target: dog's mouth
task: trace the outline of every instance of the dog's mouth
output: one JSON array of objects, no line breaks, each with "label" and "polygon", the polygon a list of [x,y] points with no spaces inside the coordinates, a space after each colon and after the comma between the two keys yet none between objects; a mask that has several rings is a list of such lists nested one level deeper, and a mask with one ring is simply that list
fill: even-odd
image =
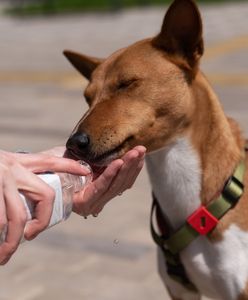
[{"label": "dog's mouth", "polygon": [[93,163],[88,159],[83,156],[83,155],[78,153],[73,149],[67,148],[64,154],[65,159],[66,158],[69,158],[75,160],[81,160],[89,164],[92,170],[93,174],[93,179],[95,179],[101,175],[106,168],[106,166],[99,166]]},{"label": "dog's mouth", "polygon": [[121,143],[117,146],[99,155],[96,155],[91,158],[90,162],[98,166],[106,166],[112,161],[119,158],[129,149],[128,144],[133,138],[134,137],[130,137],[126,139]]},{"label": "dog's mouth", "polygon": [[92,169],[94,174],[94,178],[95,178],[102,174],[103,172],[110,163],[114,160],[119,158],[127,152],[130,148],[131,147],[128,147],[129,142],[134,138],[130,136],[117,146],[98,155],[89,151],[83,154],[76,150],[76,149],[69,147],[67,149],[64,156],[75,160],[82,160],[86,162],[90,165]]}]

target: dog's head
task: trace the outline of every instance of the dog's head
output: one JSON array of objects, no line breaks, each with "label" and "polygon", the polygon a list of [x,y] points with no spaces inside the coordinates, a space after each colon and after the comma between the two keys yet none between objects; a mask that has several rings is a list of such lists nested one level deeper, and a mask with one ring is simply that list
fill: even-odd
[{"label": "dog's head", "polygon": [[66,50],[64,54],[80,73],[88,79],[89,83],[85,91],[85,98],[89,105],[89,109],[80,121],[67,143],[67,150],[73,157],[85,159],[94,165],[106,165],[112,160],[121,156],[135,145],[144,145],[148,151],[153,151],[165,146],[186,130],[190,125],[193,113],[192,92],[191,86],[197,74],[199,59],[203,53],[202,24],[199,11],[193,0],[175,0],[165,15],[161,31],[156,37],[140,41],[126,48],[117,51],[108,58],[103,60],[86,56]]}]

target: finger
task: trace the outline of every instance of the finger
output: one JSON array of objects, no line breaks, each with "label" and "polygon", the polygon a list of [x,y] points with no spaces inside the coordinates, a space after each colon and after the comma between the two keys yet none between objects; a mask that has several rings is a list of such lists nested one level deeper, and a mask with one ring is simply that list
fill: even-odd
[{"label": "finger", "polygon": [[18,188],[26,198],[34,204],[33,219],[27,223],[25,230],[25,238],[29,240],[34,237],[42,231],[48,226],[50,219],[53,207],[53,202],[55,197],[55,193],[53,189],[37,176],[20,165],[16,165],[13,172],[15,176],[17,183]]},{"label": "finger", "polygon": [[145,162],[144,158],[139,161],[138,160],[137,168],[135,170],[134,169],[132,173],[130,173],[129,184],[127,181],[127,185],[128,185],[130,189],[132,187],[137,178],[141,171],[143,167]]},{"label": "finger", "polygon": [[85,190],[84,190],[80,193],[75,194],[74,200],[74,204],[73,211],[81,215],[86,216],[92,212],[92,207],[96,205],[94,204],[99,201],[108,189],[111,184],[112,181],[115,177],[123,164],[123,160],[116,160],[110,164],[105,170],[97,179],[87,186]]},{"label": "finger", "polygon": [[31,171],[35,173],[42,173],[47,171],[58,172],[70,173],[72,174],[84,176],[88,175],[90,173],[89,169],[83,166],[78,162],[68,158],[57,157],[55,156],[44,154],[24,154],[17,153],[15,156],[19,163],[26,167],[27,168]]},{"label": "finger", "polygon": [[[129,173],[132,168],[132,176],[131,181],[134,181],[141,169],[144,163],[144,156],[146,151],[145,147],[141,146],[137,146],[132,150],[125,154],[122,160],[113,161],[102,174],[82,192],[75,195],[74,200],[74,206],[73,210],[77,213],[86,216],[91,213],[99,213],[103,207],[108,201],[119,193],[126,189],[126,186],[123,186],[123,181],[127,182],[128,171]],[[138,163],[132,166],[134,159],[142,161],[142,163]],[[120,172],[120,168],[124,168],[123,173]],[[117,173],[119,178],[116,183]],[[128,186],[132,183],[128,182],[127,184]],[[117,169],[115,168],[118,161]],[[126,163],[128,166],[124,167]]]},{"label": "finger", "polygon": [[145,150],[144,146],[139,149],[134,149],[130,151],[123,157],[124,163],[117,175],[112,182],[111,186],[107,192],[102,196],[100,201],[93,207],[93,214],[98,214],[107,203],[114,197],[118,194],[121,193],[125,190],[131,188],[140,172],[144,164]]},{"label": "finger", "polygon": [[41,232],[46,229],[49,224],[53,209],[53,205],[55,197],[55,192],[49,185],[45,184],[42,180],[37,177],[35,180],[34,177],[32,183],[35,188],[35,192],[31,191],[25,191],[23,192],[27,199],[29,199],[35,204],[34,207],[33,216],[32,214],[33,219],[28,222],[26,226],[24,235],[27,240],[30,240],[34,238]]},{"label": "finger", "polygon": [[127,179],[123,184],[121,188],[121,181],[122,169],[118,176],[120,178],[116,178],[117,181],[120,180],[120,188],[124,189],[120,191],[124,191],[126,189],[130,189],[133,185],[140,172],[144,165],[144,156],[143,154],[140,158],[138,155],[138,157],[134,159],[130,158],[129,161],[126,162],[126,177]]},{"label": "finger", "polygon": [[97,206],[93,209],[91,213],[93,217],[94,216],[98,216],[103,209],[104,207],[109,201],[105,202],[107,203],[102,203]]},{"label": "finger", "polygon": [[[135,150],[139,153],[139,157],[144,157],[146,153],[147,149],[143,146],[139,145],[140,146],[135,146],[133,149],[126,153],[127,155],[130,151]],[[124,156],[125,158],[125,155]]]},{"label": "finger", "polygon": [[100,201],[102,197],[108,190],[114,178],[115,178],[123,164],[122,160],[119,159],[112,162],[98,178],[87,186],[83,191],[75,194],[74,197],[73,211],[81,215],[86,216],[91,213],[92,209],[96,204],[95,203]]},{"label": "finger", "polygon": [[136,150],[132,150],[127,153],[123,159],[124,162],[118,174],[111,183],[111,185],[108,191],[105,191],[109,194],[106,196],[111,197],[115,196],[119,193],[122,192],[126,189],[129,188],[129,180],[130,172],[132,172],[136,169],[137,165],[137,161],[139,160],[139,154]]},{"label": "finger", "polygon": [[46,195],[46,199],[44,201],[44,198],[36,204],[32,220],[28,222],[25,228],[24,235],[25,239],[30,240],[34,239],[37,235],[43,231],[48,227],[52,212],[53,207],[54,197],[49,195]]},{"label": "finger", "polygon": [[[131,188],[144,165],[144,160],[146,152],[146,148],[142,146],[137,146],[132,150],[127,153],[122,158],[124,162],[125,163],[123,167],[125,166],[128,174],[126,176],[127,180],[125,182],[125,186],[123,186],[124,190],[126,188]],[[137,151],[138,156],[134,155],[133,156],[133,151]],[[119,177],[121,177],[122,173],[120,171]]]},{"label": "finger", "polygon": [[84,176],[90,174],[90,170],[86,167],[78,162],[68,158],[57,157],[51,156],[45,156],[43,160],[43,163],[41,167],[41,171],[39,168],[36,172],[40,172],[50,170],[48,171],[58,172],[62,172],[67,173]]},{"label": "finger", "polygon": [[3,184],[1,181],[0,186],[0,244],[1,244],[5,241],[7,232],[7,219],[6,212],[5,201],[3,195]]},{"label": "finger", "polygon": [[24,227],[26,223],[26,212],[23,204],[18,193],[17,187],[14,181],[10,175],[4,182],[4,191],[7,217],[8,221],[8,229],[6,239],[4,243],[0,246],[0,250],[1,264],[5,263],[9,260],[11,256],[16,250],[23,236]]},{"label": "finger", "polygon": [[95,180],[95,194],[97,194],[99,198],[100,197],[108,191],[112,184],[112,182],[115,178],[117,175],[119,171],[123,166],[124,163],[123,160],[118,159],[118,160],[113,161],[105,170],[99,178]]}]

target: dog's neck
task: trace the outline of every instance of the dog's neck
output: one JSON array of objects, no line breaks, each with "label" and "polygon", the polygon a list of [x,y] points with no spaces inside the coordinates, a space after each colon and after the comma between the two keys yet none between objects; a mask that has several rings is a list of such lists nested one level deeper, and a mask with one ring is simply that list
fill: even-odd
[{"label": "dog's neck", "polygon": [[156,152],[149,154],[146,159],[148,171],[154,193],[164,214],[167,218],[171,226],[176,229],[181,226],[189,215],[200,206],[201,174],[200,162],[196,152],[194,151],[187,138],[179,138],[176,142],[165,148]]},{"label": "dog's neck", "polygon": [[193,213],[201,204],[207,203],[217,196],[223,188],[225,182],[232,174],[241,157],[243,143],[238,126],[234,121],[227,119],[216,96],[203,76],[200,72],[192,85],[192,93],[194,108],[192,123],[188,130],[174,142],[162,149],[147,156],[147,166],[154,192],[159,202],[164,213],[167,217],[172,227],[177,228],[183,224],[189,215]]}]

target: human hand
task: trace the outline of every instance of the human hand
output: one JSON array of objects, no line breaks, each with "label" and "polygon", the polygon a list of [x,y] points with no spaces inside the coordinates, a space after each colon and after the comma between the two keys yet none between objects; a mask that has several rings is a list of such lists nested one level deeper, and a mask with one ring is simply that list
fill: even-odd
[{"label": "human hand", "polygon": [[16,250],[23,235],[24,228],[26,221],[26,213],[23,205],[20,198],[17,187],[16,182],[11,171],[9,167],[9,162],[6,158],[1,155],[0,158],[0,231],[1,235],[0,256],[0,263],[1,265],[5,264],[9,260],[11,256]]},{"label": "human hand", "polygon": [[28,171],[29,179],[23,177],[21,171],[18,175],[16,171],[16,179],[18,179],[18,189],[30,200],[35,203],[34,218],[28,222],[25,228],[25,238],[29,240],[35,237],[48,226],[53,208],[54,194],[54,190],[32,173],[43,173],[47,171],[68,173],[83,176],[89,174],[89,170],[73,160],[66,158],[58,157],[53,154],[55,148],[44,152],[32,154],[12,153],[11,154],[22,167]]},{"label": "human hand", "polygon": [[110,164],[101,175],[80,192],[74,194],[74,202],[73,211],[78,214],[86,217],[91,214],[96,216],[111,199],[120,194],[126,190],[131,188],[141,170],[144,164],[144,160],[146,149],[142,146],[138,146],[128,152],[120,159],[115,160],[112,162]]},{"label": "human hand", "polygon": [[[127,189],[131,188],[142,168],[144,163],[144,159],[146,151],[145,147],[141,146],[138,146],[128,152],[120,159],[113,161],[98,178],[91,183],[84,189],[80,192],[74,194],[74,202],[73,211],[78,214],[86,217],[91,214],[96,216],[110,200]],[[59,157],[63,156],[65,152],[65,147],[58,147],[51,149],[44,152],[43,153],[55,155]]]},{"label": "human hand", "polygon": [[[83,176],[88,174],[88,170],[84,168],[75,161],[68,159],[55,157],[50,155],[41,153],[37,154],[23,154],[0,151],[0,233],[4,228],[8,228],[6,239],[0,246],[0,264],[5,264],[16,250],[23,235],[25,227],[25,239],[31,239],[45,229],[49,223],[53,206],[54,196],[54,190],[33,173],[40,173],[45,171],[66,172]],[[23,204],[19,195],[19,191],[35,203],[34,219],[25,226],[27,215]]]}]

